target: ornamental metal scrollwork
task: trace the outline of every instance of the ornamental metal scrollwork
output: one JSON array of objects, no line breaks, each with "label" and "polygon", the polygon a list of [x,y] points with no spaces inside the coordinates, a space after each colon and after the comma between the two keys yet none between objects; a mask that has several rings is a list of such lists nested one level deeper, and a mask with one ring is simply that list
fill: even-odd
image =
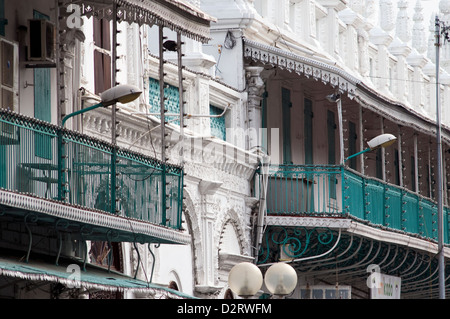
[{"label": "ornamental metal scrollwork", "polygon": [[337,239],[336,232],[328,228],[287,227],[279,226],[270,226],[265,230],[264,239],[259,254],[258,263],[263,264],[267,262],[273,262],[291,260],[319,255],[328,250],[334,243]]}]

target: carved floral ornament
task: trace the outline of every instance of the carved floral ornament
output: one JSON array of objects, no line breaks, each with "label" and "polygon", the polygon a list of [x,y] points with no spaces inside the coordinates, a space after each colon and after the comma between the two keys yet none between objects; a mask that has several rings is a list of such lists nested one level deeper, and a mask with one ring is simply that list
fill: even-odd
[{"label": "carved floral ornament", "polygon": [[356,85],[360,81],[350,75],[344,74],[344,72],[337,68],[317,61],[300,56],[269,46],[246,39],[244,39],[244,57],[251,58],[252,60],[267,64],[287,70],[309,78],[311,77],[316,80],[328,84],[342,92],[347,94],[350,99],[354,98],[356,91]]}]

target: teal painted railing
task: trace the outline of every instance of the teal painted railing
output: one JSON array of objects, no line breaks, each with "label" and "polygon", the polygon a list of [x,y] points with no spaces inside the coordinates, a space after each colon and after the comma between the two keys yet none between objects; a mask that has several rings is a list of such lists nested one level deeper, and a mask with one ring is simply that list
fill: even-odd
[{"label": "teal painted railing", "polygon": [[[377,179],[364,176],[341,166],[315,165],[271,165],[268,171],[266,205],[267,215],[300,216],[345,216],[349,215],[375,226],[384,226],[388,228],[436,240],[438,235],[437,231],[438,225],[436,202],[403,188],[383,182]],[[449,229],[448,225],[450,209],[444,206],[444,242],[449,244]],[[262,175],[258,182],[263,181]]]},{"label": "teal painted railing", "polygon": [[[39,197],[63,201],[68,203],[112,213],[177,229],[181,228],[182,192],[183,175],[181,167],[173,166],[143,155],[119,148],[115,151],[116,163],[112,166],[112,145],[108,143],[37,120],[6,111],[0,110],[0,188],[33,194]],[[36,143],[36,135],[47,137],[45,147],[49,147],[48,141],[52,150],[50,159],[36,155],[36,150],[44,146]],[[116,212],[112,212],[111,179],[112,174],[116,174]],[[62,139],[62,164],[58,159],[58,137]],[[162,187],[166,187],[165,198],[163,196]],[[59,168],[62,168],[62,174],[58,175]],[[63,184],[60,189],[58,185],[60,180]],[[163,185],[163,175],[166,181]]]},{"label": "teal painted railing", "polygon": [[[364,177],[354,172],[346,170],[344,174],[344,210],[353,216],[377,225],[382,225],[394,229],[418,235],[435,240],[438,240],[438,224],[437,205],[435,201],[400,187],[389,184],[373,178]],[[449,236],[448,217],[449,211],[448,207],[444,207],[444,242],[449,244]]]},{"label": "teal painted railing", "polygon": [[314,214],[341,214],[338,201],[339,188],[342,172],[341,166],[332,166],[310,165],[303,166],[293,165],[272,165],[269,169],[269,174],[267,186],[266,206],[268,214],[296,215],[301,214],[313,215]]}]

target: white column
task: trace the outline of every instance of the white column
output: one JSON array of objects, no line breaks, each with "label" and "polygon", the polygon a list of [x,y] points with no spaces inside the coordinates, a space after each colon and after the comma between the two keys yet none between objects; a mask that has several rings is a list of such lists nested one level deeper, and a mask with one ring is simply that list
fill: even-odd
[{"label": "white column", "polygon": [[264,89],[264,82],[261,77],[261,72],[265,68],[261,67],[246,66],[245,68],[247,76],[248,98],[248,115],[247,119],[248,123],[247,127],[248,131],[249,140],[248,149],[251,150],[256,147],[261,146],[261,136],[260,136],[262,125],[262,111],[261,104],[262,96]]}]

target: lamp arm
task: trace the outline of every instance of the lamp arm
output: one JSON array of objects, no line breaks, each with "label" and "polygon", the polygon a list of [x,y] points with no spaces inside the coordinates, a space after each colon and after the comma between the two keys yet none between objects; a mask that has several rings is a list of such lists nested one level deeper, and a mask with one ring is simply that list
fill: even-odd
[{"label": "lamp arm", "polygon": [[350,157],[348,157],[343,161],[345,162],[350,159],[357,156],[369,151],[373,150],[369,147],[370,148],[367,148],[364,150],[349,156]]},{"label": "lamp arm", "polygon": [[101,103],[99,103],[89,107],[76,111],[65,116],[62,120],[61,126],[64,127],[66,121],[70,118],[79,114],[84,113],[97,108],[100,107],[104,106],[106,105],[101,102]]}]

